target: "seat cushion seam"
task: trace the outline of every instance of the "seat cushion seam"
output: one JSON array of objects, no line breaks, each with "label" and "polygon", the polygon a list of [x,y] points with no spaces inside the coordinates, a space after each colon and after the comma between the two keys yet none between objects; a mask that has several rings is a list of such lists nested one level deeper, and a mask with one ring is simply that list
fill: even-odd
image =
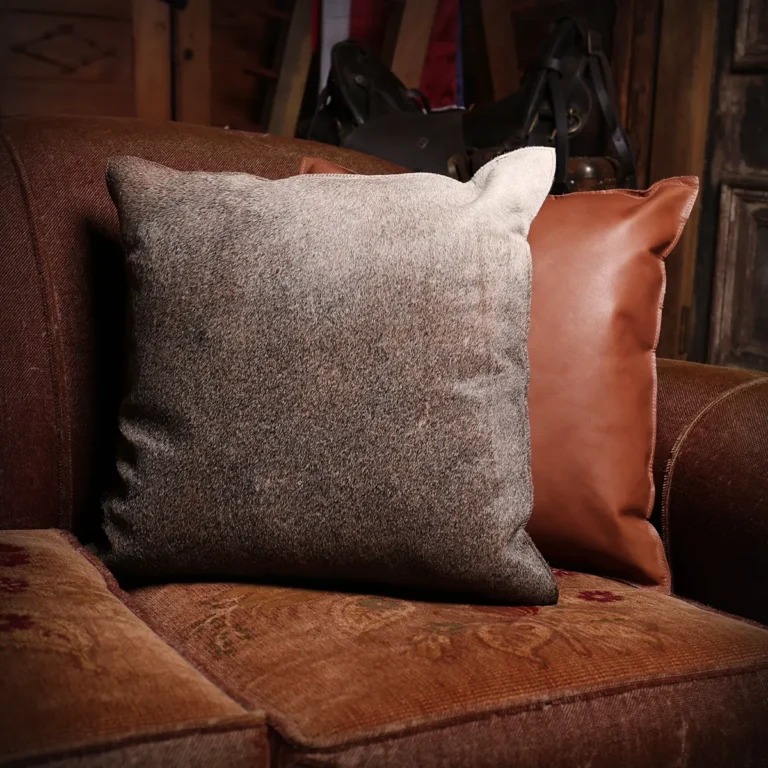
[{"label": "seat cushion seam", "polygon": [[[391,741],[410,736],[444,729],[468,723],[478,723],[497,717],[514,717],[520,714],[546,708],[596,700],[638,691],[701,681],[752,675],[768,669],[768,659],[764,662],[752,663],[746,666],[715,670],[707,670],[655,679],[639,680],[606,689],[567,695],[562,697],[500,707],[481,712],[475,712],[400,728],[384,734],[363,736],[331,743],[311,745],[312,739],[303,734],[290,718],[262,703],[260,709],[266,712],[268,726],[283,740],[294,749],[306,752],[331,753],[346,748]],[[289,723],[277,722],[281,718]]]},{"label": "seat cushion seam", "polygon": [[243,708],[244,712],[256,712],[260,710],[234,693],[228,686],[204,669],[190,657],[180,645],[167,639],[157,628],[156,624],[140,608],[132,596],[121,588],[115,578],[98,558],[82,544],[77,539],[70,531],[60,530],[56,532],[82,557],[96,570],[110,594],[114,597],[159,639],[162,643],[170,648],[190,666],[215,687],[237,704]]},{"label": "seat cushion seam", "polygon": [[48,752],[18,756],[13,759],[12,765],[18,768],[74,757],[102,754],[117,749],[148,744],[154,744],[195,735],[212,735],[250,730],[259,727],[266,731],[266,723],[258,710],[237,715],[189,723],[176,729],[165,729],[161,731],[149,731],[134,733],[100,741],[80,744]]}]

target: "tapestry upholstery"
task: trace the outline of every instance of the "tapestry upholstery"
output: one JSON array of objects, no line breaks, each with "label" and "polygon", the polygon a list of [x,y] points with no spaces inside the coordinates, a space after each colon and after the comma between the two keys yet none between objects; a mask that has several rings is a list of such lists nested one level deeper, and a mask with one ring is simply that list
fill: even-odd
[{"label": "tapestry upholstery", "polygon": [[98,754],[110,754],[109,765],[159,764],[184,766],[196,764],[182,758],[184,754],[196,754],[199,766],[266,765],[267,750],[265,720],[259,712],[248,712],[209,681],[147,627],[117,596],[121,593],[108,574],[92,561],[68,534],[52,530],[0,531],[0,766],[10,759],[14,765],[53,761],[54,765],[81,766],[100,765]]},{"label": "tapestry upholstery", "polygon": [[281,760],[284,765],[383,765],[542,766],[586,764],[597,766],[671,764],[682,755],[693,765],[753,765],[768,743],[763,723],[768,716],[768,631],[683,601],[607,579],[559,570],[560,603],[546,607],[497,607],[416,601],[397,594],[375,596],[289,587],[199,583],[149,587],[131,592],[131,604],[167,640],[247,708],[263,709],[284,741]]}]

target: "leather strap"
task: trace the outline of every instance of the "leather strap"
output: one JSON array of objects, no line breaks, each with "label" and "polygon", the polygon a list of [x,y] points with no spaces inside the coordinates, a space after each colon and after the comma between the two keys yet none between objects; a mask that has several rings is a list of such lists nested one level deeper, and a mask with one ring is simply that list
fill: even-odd
[{"label": "leather strap", "polygon": [[620,178],[623,185],[629,188],[637,188],[637,173],[627,134],[621,124],[620,117],[616,108],[615,91],[610,66],[602,50],[596,48],[589,56],[589,71],[602,112],[609,129],[611,141],[617,153],[620,165]]},{"label": "leather strap", "polygon": [[556,186],[564,188],[566,180],[568,160],[568,131],[567,108],[565,96],[563,89],[561,76],[557,72],[549,70],[547,74],[547,82],[551,97],[555,126],[555,136],[556,166],[554,180]]}]

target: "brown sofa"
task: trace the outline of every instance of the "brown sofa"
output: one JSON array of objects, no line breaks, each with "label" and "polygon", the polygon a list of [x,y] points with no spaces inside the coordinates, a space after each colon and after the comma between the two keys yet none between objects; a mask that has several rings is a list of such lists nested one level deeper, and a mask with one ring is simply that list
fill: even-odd
[{"label": "brown sofa", "polygon": [[297,173],[303,155],[321,156],[363,173],[398,170],[384,162],[330,147],[176,124],[154,125],[118,119],[34,119],[4,121],[0,154],[0,764],[74,766],[541,766],[759,766],[768,764],[768,642],[768,595],[768,375],[659,360],[659,422],[655,466],[658,500],[654,518],[663,533],[672,566],[676,598],[595,575],[556,570],[561,592],[559,605],[541,608],[472,606],[281,584],[180,583],[123,590],[81,543],[98,535],[98,496],[110,479],[121,373],[124,284],[116,217],[102,178],[107,157],[130,153],[183,169],[238,170],[273,178]]}]

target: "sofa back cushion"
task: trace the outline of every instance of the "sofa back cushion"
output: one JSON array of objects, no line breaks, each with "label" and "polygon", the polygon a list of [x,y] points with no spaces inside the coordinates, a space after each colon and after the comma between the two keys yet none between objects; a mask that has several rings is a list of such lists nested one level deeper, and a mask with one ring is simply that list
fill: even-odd
[{"label": "sofa back cushion", "polygon": [[[655,356],[664,290],[664,260],[679,239],[699,188],[695,177],[667,179],[644,191],[617,190],[550,196],[533,222],[529,238],[533,257],[533,287],[529,349],[531,368],[530,405],[535,505],[528,529],[545,556],[555,564],[612,575],[667,590],[670,586],[669,569],[659,534],[649,521],[654,495],[651,467],[656,429],[656,379]],[[349,169],[311,157],[301,163],[301,173],[351,173]]]},{"label": "sofa back cushion", "polygon": [[117,216],[103,180],[108,157],[130,153],[183,170],[243,171],[271,179],[297,174],[304,155],[319,155],[360,173],[382,173],[400,170],[387,162],[324,145],[173,123],[153,124],[128,118],[12,118],[0,121],[0,369],[0,528],[70,527],[96,523],[99,496],[114,465],[114,442],[122,376],[124,280]]},{"label": "sofa back cushion", "polygon": [[272,182],[242,173],[183,173],[133,157],[110,160],[107,179],[120,216],[129,280],[128,388],[121,407],[118,464],[120,480],[105,501],[106,562],[124,579],[308,577],[442,590],[511,603],[553,603],[557,596],[553,577],[525,531],[533,500],[527,396],[531,267],[527,231],[550,187],[555,163],[553,149],[532,146],[498,158],[465,184],[435,174],[302,176]]}]

